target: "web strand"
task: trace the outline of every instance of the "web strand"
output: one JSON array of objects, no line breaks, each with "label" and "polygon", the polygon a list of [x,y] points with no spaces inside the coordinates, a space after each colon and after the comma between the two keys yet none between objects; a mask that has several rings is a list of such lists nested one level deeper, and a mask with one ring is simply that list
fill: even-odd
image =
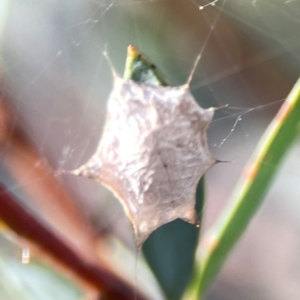
[{"label": "web strand", "polygon": [[224,8],[226,1],[227,0],[224,0],[221,7],[214,20],[207,36],[202,47],[202,48],[195,61],[192,69],[187,81],[186,85],[188,85],[189,86],[193,78],[195,72],[200,60],[203,53],[206,48],[206,46],[208,43],[216,25]]}]

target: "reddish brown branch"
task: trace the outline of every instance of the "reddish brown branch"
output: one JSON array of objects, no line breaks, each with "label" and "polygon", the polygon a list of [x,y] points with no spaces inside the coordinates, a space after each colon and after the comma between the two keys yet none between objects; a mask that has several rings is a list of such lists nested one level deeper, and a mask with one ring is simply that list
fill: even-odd
[{"label": "reddish brown branch", "polygon": [[[51,256],[58,260],[62,264],[67,267],[78,275],[83,279],[106,295],[107,299],[132,300],[134,293],[132,288],[127,285],[106,269],[94,265],[82,259],[79,254],[78,254],[67,245],[55,234],[26,209],[0,184],[0,218],[12,229],[20,235],[33,242],[39,246]],[[136,295],[136,299],[139,300],[145,299],[140,295]]]}]

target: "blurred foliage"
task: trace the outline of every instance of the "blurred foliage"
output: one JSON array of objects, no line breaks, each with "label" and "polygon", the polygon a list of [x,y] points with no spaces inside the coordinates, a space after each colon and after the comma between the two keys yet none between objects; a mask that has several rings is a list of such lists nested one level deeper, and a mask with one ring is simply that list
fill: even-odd
[{"label": "blurred foliage", "polygon": [[28,257],[28,261],[26,263],[22,263],[22,248],[0,235],[0,274],[1,278],[0,285],[0,291],[1,299],[10,300],[22,299],[27,300],[39,299],[40,300],[51,300],[55,299],[60,300],[71,300],[78,299],[84,295],[83,291],[78,288],[78,286],[73,283],[53,268],[46,265],[42,262],[33,258]]},{"label": "blurred foliage", "polygon": [[[295,1],[267,0],[261,1],[246,1],[242,0],[226,1],[221,17],[214,29],[210,27],[222,1],[199,11],[197,5],[206,1],[169,0],[165,1],[33,1],[14,0],[1,2],[1,57],[2,61],[1,104],[6,103],[11,110],[10,116],[0,110],[1,164],[14,179],[10,181],[2,171],[1,182],[7,183],[7,189],[17,193],[22,203],[38,214],[44,222],[61,235],[71,246],[81,250],[96,262],[99,249],[95,245],[95,240],[105,242],[112,236],[121,240],[131,250],[131,260],[135,256],[133,246],[133,234],[116,200],[101,187],[85,181],[53,176],[55,181],[60,183],[61,187],[45,180],[49,174],[38,167],[51,165],[50,170],[72,169],[93,152],[98,142],[105,114],[105,106],[111,87],[111,74],[101,54],[105,46],[117,70],[122,70],[127,46],[133,44],[150,57],[172,85],[183,84],[187,79],[195,58],[203,46],[208,33],[213,30],[192,84],[193,93],[200,104],[205,107],[228,104],[232,107],[242,107],[257,108],[255,116],[244,121],[239,137],[237,131],[224,147],[216,147],[231,130],[238,116],[235,111],[219,110],[210,131],[210,145],[218,158],[235,162],[225,165],[226,171],[210,177],[210,198],[216,203],[227,197],[230,179],[239,171],[236,161],[242,164],[249,157],[252,146],[256,144],[255,135],[262,135],[264,128],[276,111],[276,102],[284,98],[299,75],[300,62],[299,39],[299,3]],[[175,221],[157,230],[144,245],[144,253],[168,299],[179,299],[189,279],[199,230],[181,221]],[[20,263],[20,250],[16,245],[7,247],[8,242],[1,237],[0,251],[1,299],[57,299],[78,299],[82,292],[61,273],[47,267],[35,258],[27,266]],[[256,283],[250,270],[230,272],[222,282],[225,287],[219,294],[222,299],[258,299],[258,295],[252,292],[257,286],[266,299],[289,299],[290,291],[297,293],[297,286],[292,289],[281,280],[285,274],[291,285],[296,276],[280,268],[275,270],[282,275],[279,280],[272,282],[274,270],[273,265],[267,276],[257,277]],[[121,269],[128,257],[108,250],[114,269]],[[141,291],[147,283],[157,296],[147,296],[155,300],[163,298],[154,281],[142,279],[137,282]],[[284,188],[280,194],[280,212],[286,210],[289,188]],[[60,188],[68,195],[79,214],[74,213],[63,199],[68,198],[59,193],[55,194]],[[245,296],[245,283],[237,279],[252,277],[249,296]],[[36,151],[35,156],[23,146],[24,136],[31,142]],[[122,275],[129,281],[128,286],[135,284],[134,276],[130,277],[127,268]],[[11,138],[15,131],[22,132],[16,143]],[[40,290],[36,290],[35,280],[43,286]],[[216,291],[212,291],[208,297],[215,300]],[[219,120],[228,120],[231,115],[232,123],[223,123]],[[202,206],[202,190],[197,202]],[[260,238],[260,230],[255,233],[258,243]],[[15,156],[15,146],[20,148]],[[268,258],[272,253],[266,252]]]}]

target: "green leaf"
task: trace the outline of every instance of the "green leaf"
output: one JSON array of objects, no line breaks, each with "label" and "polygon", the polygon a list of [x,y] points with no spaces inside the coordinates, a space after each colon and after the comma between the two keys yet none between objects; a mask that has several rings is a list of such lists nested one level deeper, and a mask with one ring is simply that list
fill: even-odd
[{"label": "green leaf", "polygon": [[137,50],[133,45],[129,45],[127,49],[127,54],[124,75],[124,79],[131,80],[138,82],[140,82],[157,86],[169,86],[165,80],[158,70],[157,70],[156,66]]},{"label": "green leaf", "polygon": [[279,111],[267,129],[245,169],[235,189],[230,202],[218,221],[215,224],[206,234],[201,242],[199,249],[199,257],[196,264],[194,274],[186,293],[184,299],[199,299],[204,293],[215,278],[223,265],[226,258],[240,237],[246,230],[247,226],[263,201],[266,194],[276,174],[279,170],[279,165],[290,148],[300,131],[300,79],[299,79]]},{"label": "green leaf", "polygon": [[[152,270],[169,300],[173,300],[180,299],[185,288],[192,273],[194,262],[194,255],[198,242],[199,232],[199,228],[180,220],[176,220],[159,228],[154,232],[150,236],[143,245],[143,252]],[[165,80],[152,62],[145,58],[137,49],[130,45],[128,48],[124,78],[130,80],[158,86],[168,86]],[[204,197],[204,181],[203,177],[198,186],[196,196],[196,209],[200,219],[202,212]]]},{"label": "green leaf", "polygon": [[[159,228],[154,232],[150,236],[143,245],[143,252],[150,266],[157,278],[166,295],[167,299],[171,300],[180,299],[185,289],[193,270],[195,252],[198,242],[199,230],[200,229],[192,225],[181,220],[176,220]],[[203,206],[204,194],[204,179],[202,178],[197,188],[196,201],[196,208],[199,215],[201,214]]]}]

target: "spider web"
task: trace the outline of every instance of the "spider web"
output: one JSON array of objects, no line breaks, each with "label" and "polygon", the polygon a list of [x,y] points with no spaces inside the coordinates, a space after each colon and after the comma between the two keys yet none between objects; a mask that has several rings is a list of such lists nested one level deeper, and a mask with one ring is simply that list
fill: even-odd
[{"label": "spider web", "polygon": [[[229,163],[216,166],[207,175],[208,191],[205,226],[210,226],[225,204],[244,166],[268,124],[279,108],[299,74],[300,60],[299,50],[300,1],[264,0],[203,1],[199,0],[136,0],[82,1],[29,1],[13,0],[10,4],[2,40],[2,62],[5,76],[2,93],[9,96],[12,113],[12,127],[21,127],[38,149],[41,163],[50,164],[55,172],[74,169],[84,163],[94,152],[100,139],[105,115],[106,104],[112,85],[112,74],[101,53],[106,49],[118,73],[123,73],[127,45],[133,44],[156,64],[171,85],[179,85],[186,82],[198,53],[203,52],[191,84],[191,90],[200,105],[204,107],[219,107],[228,104],[227,108],[219,109],[209,129],[208,143],[214,156]],[[85,179],[62,175],[59,179],[72,193],[77,203],[99,232],[106,230],[113,231],[129,243],[131,239],[130,227],[117,201],[113,200],[111,194],[102,187]],[[299,216],[299,191],[300,166],[299,142],[285,164],[277,182],[270,193],[268,206],[277,212],[277,229],[281,230],[280,224]],[[275,297],[277,290],[271,280],[264,279],[265,292],[272,285],[273,290],[266,299],[299,298],[300,290],[287,281],[289,271],[280,277],[282,291]],[[218,294],[223,286],[233,284],[226,272],[243,272],[237,266],[248,252],[242,246],[238,253],[240,257],[229,265],[214,292]],[[2,166],[2,177],[9,189],[17,193],[24,186],[33,184],[29,169],[23,174],[21,183],[12,181]],[[274,214],[266,208],[259,214],[265,221],[259,221],[264,229],[274,223]],[[296,234],[299,222],[293,221],[287,229],[297,242]],[[252,299],[250,295],[240,296],[238,288],[235,295],[228,292],[227,299]],[[259,234],[252,239],[251,232],[247,241],[249,245],[264,240]],[[284,237],[277,232],[273,239],[278,241]],[[259,272],[253,266],[252,277]],[[10,145],[2,144],[2,152]],[[290,251],[296,251],[291,241]],[[269,249],[265,243],[265,255]],[[236,286],[246,284],[240,281]],[[21,197],[26,203],[26,196]]]}]

